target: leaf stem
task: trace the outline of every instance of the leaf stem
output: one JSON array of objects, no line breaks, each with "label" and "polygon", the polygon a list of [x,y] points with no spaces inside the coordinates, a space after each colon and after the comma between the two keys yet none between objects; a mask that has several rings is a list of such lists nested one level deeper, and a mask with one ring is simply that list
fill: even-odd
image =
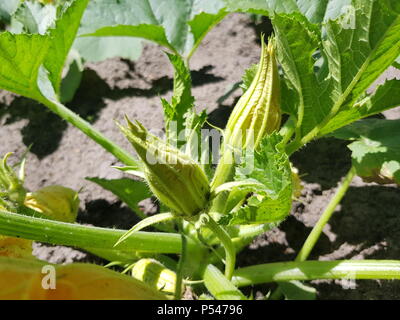
[{"label": "leaf stem", "polygon": [[[125,234],[126,230],[109,229],[61,222],[38,218],[0,211],[0,234],[8,236],[20,237],[24,238],[48,243],[103,250],[108,249],[113,249],[114,245],[121,236]],[[143,232],[136,232],[119,245],[118,251],[129,253],[134,256],[136,252],[161,253],[173,253],[177,254],[181,253],[182,245],[180,235],[175,233]],[[205,250],[202,245],[189,238],[187,239],[188,251],[192,252],[191,254]]]},{"label": "leaf stem", "polygon": [[235,267],[236,259],[236,252],[235,247],[228,233],[219,225],[215,221],[212,217],[207,215],[204,220],[205,220],[205,226],[211,230],[221,242],[224,248],[225,252],[225,277],[229,280],[231,279]]},{"label": "leaf stem", "polygon": [[318,221],[307,238],[302,248],[294,261],[305,261],[308,257],[314,247],[322,232],[325,226],[331,217],[335,210],[337,206],[340,202],[346,193],[356,173],[355,169],[356,168],[352,167],[339,187],[334,196],[331,200]]},{"label": "leaf stem", "polygon": [[334,279],[400,279],[400,260],[338,260],[336,261],[306,261],[282,262],[263,264],[237,269],[234,273],[232,281],[236,286],[240,287],[264,283],[284,281],[299,280]]},{"label": "leaf stem", "polygon": [[78,115],[62,104],[56,101],[51,101],[47,99],[41,99],[41,102],[52,111],[58,115],[63,119],[67,121],[76,127],[93,140],[100,145],[106,150],[112,154],[119,160],[123,163],[130,166],[136,166],[137,162],[131,154],[106,137],[89,123],[83,119]]}]

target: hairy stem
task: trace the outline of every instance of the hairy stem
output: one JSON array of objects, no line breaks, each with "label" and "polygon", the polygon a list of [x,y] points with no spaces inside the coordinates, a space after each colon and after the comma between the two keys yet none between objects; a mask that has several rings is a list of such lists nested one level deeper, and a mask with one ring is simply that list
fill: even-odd
[{"label": "hairy stem", "polygon": [[104,148],[106,150],[112,154],[120,161],[126,165],[132,166],[136,166],[137,162],[131,154],[106,137],[89,123],[83,119],[77,114],[73,112],[62,104],[58,102],[45,99],[43,99],[42,103],[46,105],[49,109],[58,115],[63,119],[70,123],[80,130],[89,137]]},{"label": "hairy stem", "polygon": [[[113,249],[114,245],[121,236],[125,234],[126,230],[108,229],[61,222],[43,219],[0,211],[0,234],[56,244],[103,250],[108,249]],[[131,253],[133,256],[136,252],[159,253],[173,253],[177,254],[181,253],[182,247],[182,242],[179,234],[169,233],[145,232],[136,232],[119,245],[118,250],[124,252]],[[187,240],[188,251],[195,252],[205,250],[200,244],[189,238]]]},{"label": "hairy stem", "polygon": [[297,280],[335,279],[400,279],[400,260],[338,260],[336,261],[320,261],[284,262],[263,264],[242,268],[235,271],[232,281],[235,285],[239,287],[264,283],[273,282]]},{"label": "hairy stem", "polygon": [[336,208],[346,193],[356,173],[355,169],[356,168],[352,167],[339,187],[334,196],[331,200],[323,213],[306,240],[302,248],[294,261],[302,261],[306,260],[314,247],[321,234],[323,229],[330,219]]},{"label": "hairy stem", "polygon": [[236,252],[235,247],[228,233],[220,226],[208,215],[205,222],[205,226],[211,230],[221,242],[224,248],[225,252],[225,277],[229,280],[231,279],[235,267],[236,259]]}]

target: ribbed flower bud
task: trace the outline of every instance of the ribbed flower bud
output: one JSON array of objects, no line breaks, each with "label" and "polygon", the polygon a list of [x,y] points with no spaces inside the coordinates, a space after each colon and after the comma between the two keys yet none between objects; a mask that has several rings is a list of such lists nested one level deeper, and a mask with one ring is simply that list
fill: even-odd
[{"label": "ribbed flower bud", "polygon": [[261,55],[257,71],[249,87],[239,100],[231,114],[224,132],[224,144],[222,150],[222,156],[218,165],[212,184],[212,190],[230,179],[233,174],[235,155],[241,155],[243,150],[247,148],[251,150],[257,149],[263,137],[279,129],[281,121],[280,94],[280,86],[278,68],[275,54],[273,38],[270,40],[267,46],[262,39]]},{"label": "ribbed flower bud", "polygon": [[128,127],[124,127],[120,126],[121,130],[131,143],[144,164],[144,170],[145,176],[150,188],[160,201],[169,207],[175,214],[183,216],[187,219],[191,219],[207,206],[209,194],[209,185],[207,177],[199,165],[191,158],[177,149],[151,134],[138,122],[132,123],[127,118]]},{"label": "ribbed flower bud", "polygon": [[24,203],[24,205],[43,214],[56,220],[66,222],[75,222],[79,208],[79,200],[78,193],[72,189],[57,185],[48,186],[31,193],[27,193]]},{"label": "ribbed flower bud", "polygon": [[279,128],[281,120],[280,97],[280,87],[279,76],[274,47],[274,42],[272,38],[266,47],[264,40],[262,41],[261,56],[256,74],[250,86],[239,100],[232,112],[227,124],[224,135],[224,144],[232,146],[234,148],[245,148],[254,142],[254,148],[257,148],[262,138],[266,135],[271,133]]}]

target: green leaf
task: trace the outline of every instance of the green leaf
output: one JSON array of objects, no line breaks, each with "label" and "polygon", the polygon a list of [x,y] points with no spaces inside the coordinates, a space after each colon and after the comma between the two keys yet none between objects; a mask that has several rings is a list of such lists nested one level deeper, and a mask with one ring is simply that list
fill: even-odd
[{"label": "green leaf", "polygon": [[[256,224],[282,221],[290,212],[292,200],[292,178],[291,169],[288,157],[280,144],[282,138],[277,133],[262,139],[259,150],[254,153],[254,157],[249,157],[236,171],[235,181],[240,181],[251,179],[255,181],[257,186],[252,189],[247,187],[240,189],[240,187],[232,189],[235,198],[243,191],[242,195],[248,195],[251,190],[253,193],[245,201],[242,206],[224,216],[220,221],[221,224],[235,225],[240,224]],[[250,165],[253,160],[254,168]]]},{"label": "green leaf", "polygon": [[86,178],[86,179],[99,185],[105,189],[112,192],[114,194],[119,197],[120,200],[127,204],[129,208],[136,212],[141,212],[137,203],[152,196],[151,192],[149,190],[148,186],[144,182],[126,178],[118,179],[112,179],[90,178]]},{"label": "green leaf", "polygon": [[41,95],[37,85],[37,81],[39,70],[47,54],[50,43],[49,37],[35,34],[31,35],[23,34],[15,35],[8,32],[0,33],[0,88],[7,90],[32,99],[41,100]]},{"label": "green leaf", "polygon": [[335,130],[345,126],[357,120],[374,115],[395,107],[400,106],[400,95],[398,94],[400,91],[400,80],[392,79],[379,86],[374,94],[370,95],[356,103],[353,107],[342,110],[324,127],[320,130],[319,137],[330,133]]},{"label": "green leaf", "polygon": [[62,80],[61,84],[60,97],[60,101],[63,103],[71,102],[75,94],[80,85],[82,77],[82,73],[84,68],[82,59],[78,52],[72,49],[69,54],[63,71],[65,75]]},{"label": "green leaf", "polygon": [[352,161],[358,175],[362,177],[364,180],[374,182],[386,184],[387,183],[396,183],[400,185],[400,120],[366,119],[340,129],[332,134],[338,138],[352,140],[357,140],[347,146],[352,152]]},{"label": "green leaf", "polygon": [[[319,27],[308,22],[306,18],[298,13],[275,15],[272,20],[277,37],[278,51],[278,56],[284,71],[286,86],[296,95],[289,95],[290,103],[295,106],[297,117],[296,140],[301,141],[300,146],[316,137],[321,130],[341,111],[357,107],[356,104],[372,84],[394,61],[400,55],[400,20],[399,3],[394,0],[375,1],[353,0],[351,10],[339,16],[334,20],[328,20],[323,24],[322,37]],[[370,25],[375,28],[364,28]]]},{"label": "green leaf", "polygon": [[280,13],[289,13],[296,12],[299,10],[295,0],[224,0],[228,11],[231,12],[245,12],[266,15],[272,14],[273,12]]},{"label": "green leaf", "polygon": [[320,33],[316,26],[309,23],[305,17],[297,13],[290,15],[283,14],[274,16],[272,20],[274,27],[278,52],[278,57],[285,74],[285,87],[295,94],[288,95],[286,104],[297,106],[298,131],[298,135],[302,136],[316,126],[327,115],[329,106],[329,99],[324,88],[318,80],[314,70],[315,61],[313,56],[320,44]]},{"label": "green leaf", "polygon": [[[45,84],[47,75],[57,95],[60,89],[61,77],[62,70],[70,48],[78,27],[81,15],[82,15],[88,0],[79,0],[67,5],[62,8],[60,14],[60,18],[57,20],[55,29],[51,29],[44,35],[34,34],[30,35],[26,34],[13,34],[6,32],[0,34],[0,88],[34,99],[38,101],[43,101],[43,96],[47,94],[41,93],[45,85],[48,92],[51,92],[49,86]],[[43,64],[47,71],[41,70]]]},{"label": "green leaf", "polygon": [[33,33],[45,34],[47,31],[53,24],[56,19],[57,13],[56,7],[52,4],[44,5],[36,1],[24,1],[19,7],[13,16],[13,17],[23,25],[25,32],[35,34]]},{"label": "green leaf", "polygon": [[182,58],[178,55],[166,53],[170,61],[174,68],[174,78],[173,95],[170,103],[163,99],[161,100],[164,108],[165,117],[168,139],[174,141],[178,140],[178,135],[185,127],[185,115],[193,108],[194,102],[194,98],[191,93],[191,76],[190,71]]},{"label": "green leaf", "polygon": [[56,93],[59,94],[63,67],[78,30],[83,13],[88,3],[88,0],[76,0],[70,4],[68,2],[60,9],[61,13],[61,18],[56,21],[56,27],[48,32],[51,39],[51,44],[44,63],[45,67],[49,73],[49,78]]},{"label": "green leaf", "polygon": [[125,36],[140,37],[160,44],[170,49],[174,52],[186,56],[190,56],[206,33],[225,16],[222,0],[151,0],[139,0],[135,1],[125,0],[93,0],[89,5],[84,17],[80,33],[82,35],[89,36]]},{"label": "green leaf", "polygon": [[242,84],[239,86],[242,88],[243,92],[247,91],[247,90],[250,86],[257,72],[258,68],[258,64],[253,64],[247,69],[246,69],[244,74],[242,77]]},{"label": "green leaf", "polygon": [[83,37],[79,38],[76,38],[73,46],[80,54],[85,61],[96,62],[105,60],[109,58],[120,57],[132,60],[136,60],[140,57],[142,50],[141,40],[130,37]]}]

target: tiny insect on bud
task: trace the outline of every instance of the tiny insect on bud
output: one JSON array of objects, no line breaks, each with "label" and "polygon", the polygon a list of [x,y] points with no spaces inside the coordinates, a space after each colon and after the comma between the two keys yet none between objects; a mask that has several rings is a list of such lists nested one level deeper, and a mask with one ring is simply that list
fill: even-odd
[{"label": "tiny insect on bud", "polygon": [[78,193],[72,189],[57,185],[48,186],[31,193],[27,193],[24,203],[25,206],[37,211],[56,220],[66,222],[75,222],[79,208],[79,200]]},{"label": "tiny insect on bud", "polygon": [[151,190],[160,201],[172,209],[173,213],[190,220],[196,217],[207,205],[209,196],[209,182],[204,172],[198,164],[190,157],[174,147],[155,136],[148,133],[146,129],[138,122],[133,123],[127,119],[128,127],[120,126],[120,129],[132,144],[143,163],[145,176]]},{"label": "tiny insect on bud", "polygon": [[167,293],[173,294],[175,292],[176,278],[176,273],[173,271],[165,267],[160,263],[153,259],[141,259],[135,263],[135,265],[132,270],[132,276],[139,280],[140,280],[162,292]]}]

